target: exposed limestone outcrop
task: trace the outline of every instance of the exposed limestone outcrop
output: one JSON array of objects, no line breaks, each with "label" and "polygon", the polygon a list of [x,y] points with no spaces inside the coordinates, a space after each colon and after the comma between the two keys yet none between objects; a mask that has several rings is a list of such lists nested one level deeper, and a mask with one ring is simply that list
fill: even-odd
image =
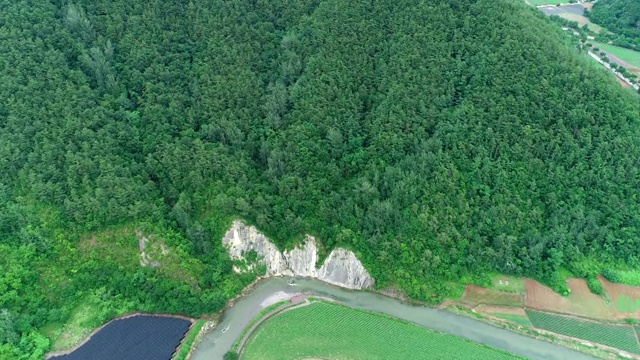
[{"label": "exposed limestone outcrop", "polygon": [[167,246],[161,241],[151,241],[154,235],[144,236],[141,232],[137,231],[136,235],[139,241],[140,258],[140,266],[153,268],[161,265],[160,259],[169,253]]},{"label": "exposed limestone outcrop", "polygon": [[318,278],[326,282],[341,286],[348,284],[346,287],[357,289],[366,288],[370,287],[374,284],[374,280],[356,257],[354,253],[350,251],[341,248],[337,248],[332,251],[318,272]]},{"label": "exposed limestone outcrop", "polygon": [[283,275],[290,276],[294,275],[288,267],[282,254],[275,245],[270,242],[264,235],[258,232],[255,227],[246,225],[239,221],[235,221],[232,227],[225,235],[223,239],[223,244],[228,246],[227,251],[232,259],[242,259],[246,253],[252,250],[256,251],[259,257],[263,257],[262,262],[267,267],[266,276],[274,276]]},{"label": "exposed limestone outcrop", "polygon": [[[316,268],[318,257],[317,243],[313,237],[308,236],[304,244],[293,249],[282,252],[263,235],[252,226],[248,226],[240,221],[235,221],[230,229],[223,238],[223,244],[227,246],[227,251],[232,259],[243,259],[245,255],[252,250],[256,252],[262,264],[266,266],[266,276],[299,276],[315,278],[339,286],[354,289],[370,288],[374,283],[374,279],[372,278],[353,252],[340,248],[334,249],[329,255],[320,269]],[[235,271],[241,271],[237,267]]]}]

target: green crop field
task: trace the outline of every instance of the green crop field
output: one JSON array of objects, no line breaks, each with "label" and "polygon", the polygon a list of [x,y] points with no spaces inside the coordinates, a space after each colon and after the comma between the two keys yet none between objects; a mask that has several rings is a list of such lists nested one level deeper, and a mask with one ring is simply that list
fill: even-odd
[{"label": "green crop field", "polygon": [[525,316],[513,314],[493,313],[490,315],[500,318],[508,320],[528,327],[532,327],[533,325],[529,319]]},{"label": "green crop field", "polygon": [[243,360],[265,360],[276,359],[280,360],[312,358],[335,359],[473,359],[519,359],[516,356],[453,336],[428,330],[419,326],[382,315],[362,311],[324,302],[317,302],[307,306],[285,312],[269,320],[257,329],[243,350]]},{"label": "green crop field", "polygon": [[527,310],[528,317],[535,327],[557,333],[606,345],[633,353],[640,354],[640,349],[637,342],[633,328],[629,326],[621,326],[609,325],[588,321],[584,321],[572,318],[546,313]]}]

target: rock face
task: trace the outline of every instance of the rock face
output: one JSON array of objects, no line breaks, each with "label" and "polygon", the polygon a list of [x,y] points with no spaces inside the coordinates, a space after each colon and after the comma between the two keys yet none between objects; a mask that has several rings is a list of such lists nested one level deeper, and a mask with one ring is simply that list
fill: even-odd
[{"label": "rock face", "polygon": [[266,276],[299,276],[315,278],[339,286],[352,289],[360,289],[370,287],[374,284],[374,280],[357,258],[353,252],[340,248],[334,249],[329,255],[320,269],[316,268],[318,253],[314,237],[308,236],[303,246],[282,252],[263,235],[252,226],[248,226],[240,221],[235,221],[230,229],[223,238],[223,244],[227,246],[227,251],[232,259],[244,259],[244,254],[252,250],[257,253],[261,263],[267,267]]},{"label": "rock face", "polygon": [[232,227],[225,235],[223,239],[223,244],[228,246],[227,251],[232,259],[242,259],[245,253],[252,250],[256,251],[259,257],[263,258],[262,263],[267,266],[266,276],[283,275],[290,276],[295,275],[288,267],[282,254],[263,234],[257,232],[254,226],[249,227],[239,221],[235,221]]},{"label": "rock face", "polygon": [[332,251],[318,272],[319,279],[332,284],[357,289],[368,288],[374,284],[374,280],[356,257],[354,253],[350,251],[341,248],[337,248]]}]

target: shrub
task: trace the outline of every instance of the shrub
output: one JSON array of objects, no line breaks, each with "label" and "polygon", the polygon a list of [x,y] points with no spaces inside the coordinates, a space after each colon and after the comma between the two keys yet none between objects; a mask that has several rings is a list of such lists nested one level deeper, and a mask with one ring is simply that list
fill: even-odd
[{"label": "shrub", "polygon": [[233,351],[229,351],[223,355],[223,360],[235,360],[239,359],[239,355],[235,352]]},{"label": "shrub", "polygon": [[614,271],[610,269],[606,269],[602,272],[602,276],[609,281],[615,283],[620,283],[622,279],[621,278],[618,272]]},{"label": "shrub", "polygon": [[599,295],[604,295],[604,288],[603,286],[597,278],[588,278],[587,280],[587,284],[592,293]]}]

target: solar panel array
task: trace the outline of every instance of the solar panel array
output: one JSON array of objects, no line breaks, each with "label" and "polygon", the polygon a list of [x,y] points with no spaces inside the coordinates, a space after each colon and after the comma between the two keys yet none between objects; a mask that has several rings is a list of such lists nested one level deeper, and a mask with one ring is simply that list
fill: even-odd
[{"label": "solar panel array", "polygon": [[91,337],[89,341],[70,354],[52,357],[53,360],[157,360],[165,359],[169,360],[191,325],[190,321],[177,318],[148,315],[139,315],[132,317],[115,320],[108,324],[102,329]]}]

